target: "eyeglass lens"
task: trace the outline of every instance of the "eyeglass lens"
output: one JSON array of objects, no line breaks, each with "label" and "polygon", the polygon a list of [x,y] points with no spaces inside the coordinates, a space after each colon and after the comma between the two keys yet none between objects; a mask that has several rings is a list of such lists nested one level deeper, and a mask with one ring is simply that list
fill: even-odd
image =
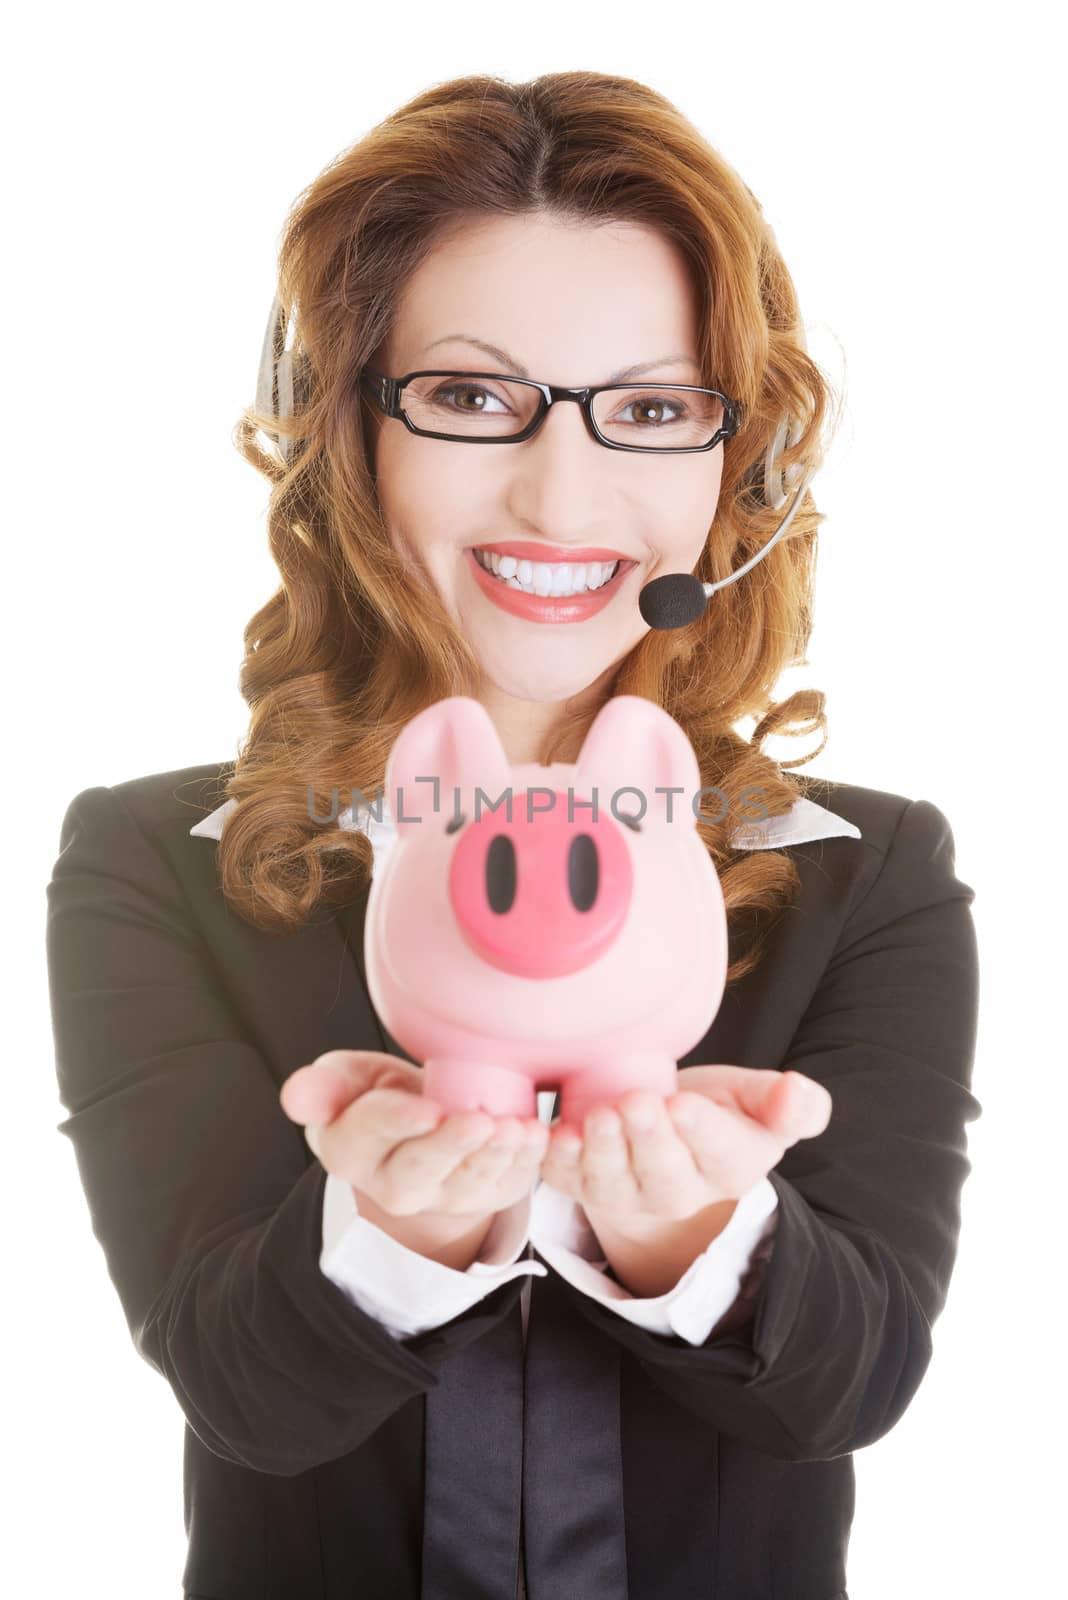
[{"label": "eyeglass lens", "polygon": [[[506,438],[523,431],[534,417],[543,399],[537,387],[517,381],[441,374],[412,378],[403,390],[400,403],[415,426],[426,431],[482,438]],[[722,399],[709,392],[654,384],[616,386],[594,395],[592,409],[598,429],[611,442],[653,449],[697,447],[708,442],[723,424],[724,410]]]}]

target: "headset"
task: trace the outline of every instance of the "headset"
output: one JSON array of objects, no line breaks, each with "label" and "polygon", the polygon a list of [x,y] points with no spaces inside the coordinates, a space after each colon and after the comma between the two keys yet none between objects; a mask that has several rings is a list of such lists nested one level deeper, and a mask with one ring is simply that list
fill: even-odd
[{"label": "headset", "polygon": [[[784,416],[765,455],[763,471],[763,495],[766,505],[780,511],[794,492],[784,519],[763,548],[736,570],[714,583],[703,582],[690,573],[666,574],[644,585],[637,598],[641,615],[652,629],[669,629],[687,625],[701,616],[712,593],[740,579],[766,556],[790,526],[817,468],[813,466],[798,485],[801,465],[782,468],[782,454],[799,441],[804,427]],[[283,419],[293,415],[300,376],[292,348],[296,322],[276,294],[273,301],[262,346],[256,392],[256,409],[263,415]],[[289,462],[294,441],[264,429],[285,463]]]}]

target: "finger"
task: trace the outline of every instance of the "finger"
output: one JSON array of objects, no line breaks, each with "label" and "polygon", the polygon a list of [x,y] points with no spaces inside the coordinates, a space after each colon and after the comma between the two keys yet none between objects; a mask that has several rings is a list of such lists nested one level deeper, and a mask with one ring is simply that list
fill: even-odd
[{"label": "finger", "polygon": [[[386,1193],[385,1204],[399,1215],[431,1208],[457,1213],[500,1209],[493,1203],[500,1180],[508,1178],[515,1160],[515,1149],[524,1140],[517,1119],[496,1119],[481,1111],[450,1114],[432,1133],[397,1145],[386,1154],[375,1177]],[[500,1133],[501,1123],[516,1124]]]},{"label": "finger", "polygon": [[637,1208],[640,1198],[636,1178],[632,1171],[630,1153],[618,1111],[603,1105],[590,1110],[585,1116],[583,1126],[584,1138],[579,1161],[582,1199],[597,1209],[630,1211]]},{"label": "finger", "polygon": [[445,1178],[446,1192],[458,1204],[472,1196],[479,1202],[472,1209],[479,1209],[488,1190],[491,1197],[489,1208],[499,1210],[505,1204],[514,1204],[519,1195],[530,1187],[537,1173],[543,1143],[536,1129],[514,1117],[498,1118],[492,1133],[486,1141],[469,1153],[462,1153],[459,1161]]},{"label": "finger", "polygon": [[697,1095],[687,1094],[673,1098],[668,1107],[669,1115],[681,1138],[690,1150],[697,1171],[715,1199],[739,1198],[781,1161],[785,1143],[761,1122]]},{"label": "finger", "polygon": [[[685,1209],[695,1192],[707,1186],[689,1146],[677,1133],[661,1097],[645,1092],[629,1092],[619,1103],[625,1134],[629,1144],[631,1167],[639,1189],[643,1208],[653,1214],[667,1215]],[[708,1105],[710,1112],[719,1109]]]},{"label": "finger", "polygon": [[312,1063],[297,1069],[283,1083],[280,1093],[282,1108],[292,1120],[302,1123],[324,1123],[332,1120],[355,1099],[373,1087],[410,1085],[414,1092],[420,1092],[420,1070],[384,1052],[335,1050],[323,1054]]},{"label": "finger", "polygon": [[581,1202],[581,1155],[584,1141],[572,1127],[562,1131],[554,1131],[549,1135],[540,1164],[540,1175],[543,1182],[577,1202]]}]

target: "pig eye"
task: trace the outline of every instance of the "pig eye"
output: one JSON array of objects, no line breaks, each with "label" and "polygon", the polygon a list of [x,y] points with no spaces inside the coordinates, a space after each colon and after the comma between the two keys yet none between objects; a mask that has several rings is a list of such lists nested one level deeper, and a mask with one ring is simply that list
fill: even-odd
[{"label": "pig eye", "polygon": [[636,833],[642,832],[640,822],[634,817],[624,813],[618,819]]},{"label": "pig eye", "polygon": [[503,914],[512,908],[516,895],[517,874],[515,849],[512,840],[505,834],[498,834],[491,841],[487,852],[485,869],[487,899],[494,913]]},{"label": "pig eye", "polygon": [[598,854],[595,842],[588,834],[579,834],[572,840],[568,854],[568,889],[571,900],[577,911],[588,911],[596,901],[599,883],[599,867]]},{"label": "pig eye", "polygon": [[445,831],[447,835],[452,834],[465,824],[466,818],[462,815],[451,818],[446,827]]}]

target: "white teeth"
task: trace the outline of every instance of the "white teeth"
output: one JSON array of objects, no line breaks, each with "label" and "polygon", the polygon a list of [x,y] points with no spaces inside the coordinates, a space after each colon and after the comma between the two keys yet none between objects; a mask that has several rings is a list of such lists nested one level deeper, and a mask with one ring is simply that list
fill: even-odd
[{"label": "white teeth", "polygon": [[532,562],[475,549],[475,556],[483,568],[512,588],[541,596],[561,597],[598,590],[617,573],[621,562],[555,563]]}]

